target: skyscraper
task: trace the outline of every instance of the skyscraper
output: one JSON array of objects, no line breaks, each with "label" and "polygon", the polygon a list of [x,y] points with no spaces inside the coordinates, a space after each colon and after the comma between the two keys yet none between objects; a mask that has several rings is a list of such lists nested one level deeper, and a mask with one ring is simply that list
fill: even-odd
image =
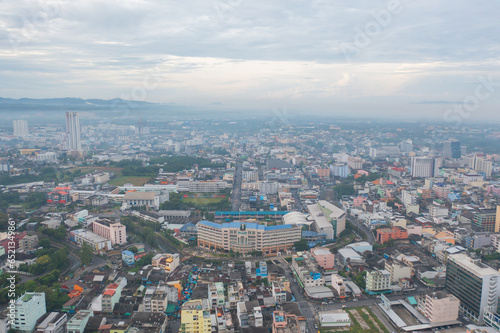
[{"label": "skyscraper", "polygon": [[26,137],[28,134],[28,122],[25,120],[13,120],[13,132],[14,136],[22,137]]},{"label": "skyscraper", "polygon": [[456,141],[450,140],[445,142],[444,141],[443,153],[443,157],[448,158],[461,158],[461,145],[459,141]]},{"label": "skyscraper", "polygon": [[411,171],[412,177],[422,177],[427,178],[434,177],[436,165],[435,159],[431,157],[412,157],[411,162]]},{"label": "skyscraper", "polygon": [[473,319],[479,324],[483,324],[483,317],[485,308],[495,314],[498,307],[498,300],[500,296],[500,273],[494,269],[486,265],[482,264],[480,260],[471,258],[465,254],[456,254],[448,256],[446,279],[446,289],[460,300],[460,310],[467,316]]},{"label": "skyscraper", "polygon": [[67,149],[71,151],[75,151],[80,152],[81,150],[81,144],[80,133],[81,131],[79,119],[79,114],[76,112],[66,112],[66,121],[67,145]]}]

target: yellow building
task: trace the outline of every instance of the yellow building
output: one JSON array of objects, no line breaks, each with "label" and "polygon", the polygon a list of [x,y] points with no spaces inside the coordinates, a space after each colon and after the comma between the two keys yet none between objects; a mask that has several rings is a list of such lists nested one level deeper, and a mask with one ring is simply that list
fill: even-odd
[{"label": "yellow building", "polygon": [[181,312],[181,326],[179,332],[184,333],[211,333],[211,322],[210,311],[202,309],[202,300],[191,300],[183,304]]}]

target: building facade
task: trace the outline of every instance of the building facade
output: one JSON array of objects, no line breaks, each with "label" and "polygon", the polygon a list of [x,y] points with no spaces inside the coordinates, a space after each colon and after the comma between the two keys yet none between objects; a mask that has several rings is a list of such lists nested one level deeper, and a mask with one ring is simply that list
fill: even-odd
[{"label": "building facade", "polygon": [[496,314],[498,306],[498,300],[500,296],[500,273],[487,265],[482,264],[480,260],[471,258],[465,254],[448,255],[446,279],[446,289],[460,300],[460,309],[462,313],[480,324],[483,323],[484,310],[486,309]]},{"label": "building facade", "polygon": [[100,219],[92,223],[92,231],[96,234],[109,240],[110,240],[112,245],[118,244],[122,244],[126,243],[126,226],[121,224],[120,222],[113,222],[107,219]]},{"label": "building facade", "polygon": [[226,223],[220,224],[206,221],[202,221],[197,224],[198,232],[198,246],[203,248],[237,252],[241,254],[248,254],[254,251],[262,252],[263,255],[275,255],[279,252],[285,251],[292,248],[295,242],[301,240],[301,227],[296,225],[289,225],[267,226],[255,223],[237,222]]},{"label": "building facade", "polygon": [[366,290],[373,292],[389,290],[391,286],[391,274],[386,270],[375,270],[367,273],[366,278]]},{"label": "building facade", "polygon": [[45,293],[27,292],[15,301],[15,317],[11,328],[17,331],[24,332],[32,332],[34,329],[39,318],[41,318],[46,312]]}]

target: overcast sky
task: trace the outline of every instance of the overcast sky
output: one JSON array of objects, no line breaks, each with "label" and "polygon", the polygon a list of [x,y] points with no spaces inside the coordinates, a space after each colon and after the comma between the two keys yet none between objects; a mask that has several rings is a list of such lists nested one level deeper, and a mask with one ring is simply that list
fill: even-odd
[{"label": "overcast sky", "polygon": [[0,15],[0,97],[21,98],[77,97],[111,99],[117,97],[154,102],[217,107],[228,110],[268,110],[285,108],[290,112],[312,112],[328,114],[414,117],[432,117],[449,121],[491,117],[500,119],[500,54],[500,1],[442,0],[397,1],[361,0],[202,0],[198,1],[166,0],[46,0],[3,0]]}]

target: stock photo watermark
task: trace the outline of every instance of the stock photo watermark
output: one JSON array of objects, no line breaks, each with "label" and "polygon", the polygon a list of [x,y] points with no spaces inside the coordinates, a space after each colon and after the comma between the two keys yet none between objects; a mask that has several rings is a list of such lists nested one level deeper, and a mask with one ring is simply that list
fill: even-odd
[{"label": "stock photo watermark", "polygon": [[8,222],[8,241],[7,246],[8,250],[7,257],[7,266],[9,270],[9,277],[7,277],[8,285],[7,291],[9,300],[8,311],[7,315],[9,324],[13,326],[15,321],[16,313],[16,275],[12,272],[16,270],[16,248],[15,233],[17,229],[16,223],[12,218]]},{"label": "stock photo watermark", "polygon": [[125,109],[124,118],[128,118],[132,110],[134,110],[138,108],[137,102],[145,101],[147,98],[150,92],[158,88],[162,81],[163,83],[164,77],[159,73],[163,70],[158,66],[148,71],[144,76],[141,83],[136,85],[130,89],[129,93],[122,93],[119,99],[115,100],[111,106],[111,109],[118,110]]},{"label": "stock photo watermark", "polygon": [[28,43],[38,36],[44,28],[48,27],[50,21],[58,17],[61,12],[62,5],[64,1],[58,0],[53,1],[49,0],[45,1],[38,0],[35,12],[31,15],[21,18],[22,26],[17,34],[13,35],[9,35],[11,46],[14,51],[24,44]]},{"label": "stock photo watermark", "polygon": [[456,127],[462,124],[463,120],[468,118],[479,109],[481,102],[482,102],[490,98],[496,90],[496,88],[500,87],[500,82],[494,82],[491,74],[486,78],[483,76],[478,77],[479,82],[476,86],[473,94],[465,97],[462,103],[456,103],[450,108],[443,113],[443,121],[454,123]]},{"label": "stock photo watermark", "polygon": [[394,16],[401,14],[404,8],[400,0],[390,0],[387,4],[385,9],[374,11],[370,13],[372,19],[367,22],[363,27],[356,26],[354,29],[354,35],[351,41],[342,41],[338,43],[338,46],[342,52],[346,60],[350,62],[354,56],[370,45],[376,37],[377,38],[392,22]]},{"label": "stock photo watermark", "polygon": [[222,20],[224,19],[226,14],[231,11],[233,10],[243,2],[243,0],[214,0],[212,3],[214,9],[219,19]]}]

